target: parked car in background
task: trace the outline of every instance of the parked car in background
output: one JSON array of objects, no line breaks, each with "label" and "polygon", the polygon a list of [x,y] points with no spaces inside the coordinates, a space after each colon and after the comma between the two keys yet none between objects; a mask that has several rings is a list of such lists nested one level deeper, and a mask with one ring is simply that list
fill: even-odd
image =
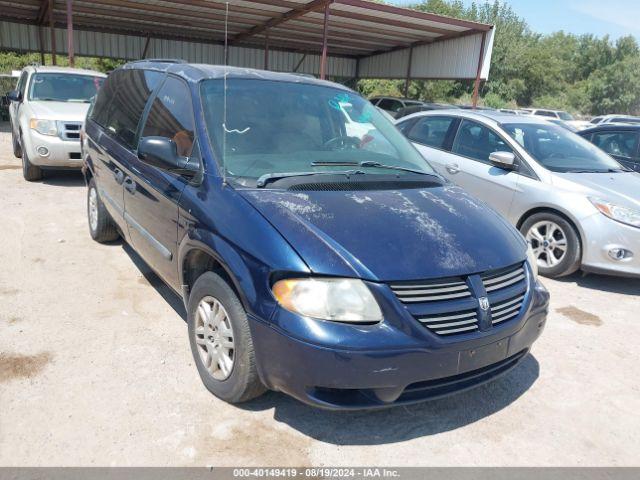
[{"label": "parked car in background", "polygon": [[[549,295],[537,280],[536,263],[521,236],[497,214],[439,176],[400,133],[372,104],[342,85],[291,74],[236,68],[143,61],[127,65],[111,73],[87,118],[84,145],[89,232],[96,241],[111,241],[120,235],[184,301],[188,317],[188,335],[194,360],[202,381],[211,392],[229,402],[243,402],[259,395],[267,388],[282,391],[312,405],[336,409],[360,409],[410,403],[438,397],[488,381],[518,365],[545,326]],[[371,130],[359,138],[347,133],[343,108],[348,105],[350,119],[367,120]],[[364,138],[373,131],[392,148],[383,154]]]},{"label": "parked car in background", "polygon": [[579,129],[574,126],[574,125],[563,120],[562,120],[555,118],[545,118],[546,121],[552,123],[568,130],[575,133],[579,131]]},{"label": "parked car in background", "polygon": [[29,66],[22,71],[16,89],[9,93],[13,151],[15,156],[22,159],[23,175],[26,180],[33,181],[42,178],[42,168],[80,168],[82,164],[80,145],[80,131],[91,101],[101,87],[106,75],[95,71],[57,67],[41,67]]},{"label": "parked car in background", "polygon": [[569,125],[577,130],[580,130],[591,126],[589,121],[583,120],[576,120],[572,115],[565,111],[557,110],[541,109],[537,109],[529,109],[531,115],[544,117],[550,119],[555,119],[563,121],[567,125]]},{"label": "parked car in background", "polygon": [[579,133],[583,138],[588,140],[606,152],[627,168],[640,172],[640,153],[639,149],[640,129],[640,124],[620,124],[604,123],[589,129],[584,130]]},{"label": "parked car in background", "polygon": [[590,122],[593,125],[597,125],[611,123],[640,124],[640,117],[635,117],[627,115],[623,115],[609,114],[611,115],[606,115],[594,117]]},{"label": "parked car in background", "polygon": [[423,111],[438,110],[456,108],[454,105],[438,103],[425,103],[421,105],[415,105],[402,108],[396,115],[395,118],[399,119],[408,115],[419,112]]},{"label": "parked car in background", "polygon": [[423,105],[424,102],[419,101],[405,98],[389,97],[373,97],[369,99],[373,105],[389,113],[392,117],[397,118],[398,112],[404,108],[411,106],[418,106]]},{"label": "parked car in background", "polygon": [[541,274],[554,277],[570,274],[580,268],[591,271],[640,276],[640,176],[626,168],[601,150],[574,133],[533,116],[517,116],[491,112],[450,111],[416,113],[401,120],[397,126],[416,146],[437,171],[475,196],[487,202],[518,228],[533,247]]}]

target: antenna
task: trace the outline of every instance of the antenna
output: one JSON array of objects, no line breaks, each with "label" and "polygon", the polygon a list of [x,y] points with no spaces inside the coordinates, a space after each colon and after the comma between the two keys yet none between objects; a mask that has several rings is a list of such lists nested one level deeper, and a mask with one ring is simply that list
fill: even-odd
[{"label": "antenna", "polygon": [[222,152],[222,172],[223,186],[226,185],[226,141],[227,129],[226,125],[227,117],[227,96],[228,52],[228,24],[229,2],[225,2],[225,20],[224,51],[224,58],[225,66],[224,70],[223,87],[223,136],[222,141],[223,145]]}]

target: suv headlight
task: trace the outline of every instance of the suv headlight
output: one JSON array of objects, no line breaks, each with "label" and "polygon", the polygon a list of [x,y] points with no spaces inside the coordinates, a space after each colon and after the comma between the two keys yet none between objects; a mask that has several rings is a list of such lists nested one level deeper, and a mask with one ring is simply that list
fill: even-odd
[{"label": "suv headlight", "polygon": [[531,243],[527,242],[528,247],[527,248],[527,261],[533,274],[534,281],[537,281],[538,277],[538,269],[537,258],[532,248]]},{"label": "suv headlight", "polygon": [[591,202],[601,213],[614,220],[624,224],[640,228],[640,211],[617,205],[602,199],[591,197],[589,199]]},{"label": "suv headlight", "polygon": [[30,123],[30,128],[34,130],[43,135],[47,135],[54,136],[58,133],[56,121],[52,120],[31,118]]},{"label": "suv headlight", "polygon": [[367,286],[361,280],[353,279],[327,278],[298,278],[280,280],[273,285],[272,291],[279,304],[286,309],[301,315],[318,319],[345,322],[376,322],[382,320],[382,313],[378,304]]}]

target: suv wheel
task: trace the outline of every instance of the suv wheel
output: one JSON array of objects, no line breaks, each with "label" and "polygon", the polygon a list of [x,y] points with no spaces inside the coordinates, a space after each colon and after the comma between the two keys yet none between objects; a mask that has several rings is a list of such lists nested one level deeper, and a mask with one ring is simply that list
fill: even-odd
[{"label": "suv wheel", "polygon": [[[32,164],[29,159],[26,151],[20,148],[21,152],[22,164],[23,176],[25,180],[30,181],[34,181],[41,180],[43,175],[42,170],[39,166]],[[20,140],[20,145],[23,145],[22,138]]]},{"label": "suv wheel", "polygon": [[212,272],[206,272],[197,279],[189,296],[188,309],[188,327],[191,350],[201,379],[207,389],[219,398],[231,403],[238,403],[250,400],[264,393],[265,389],[258,377],[251,335],[245,310],[232,289],[220,276]]},{"label": "suv wheel", "polygon": [[12,141],[13,153],[16,158],[21,158],[22,156],[22,152],[20,144],[15,134],[12,129]]},{"label": "suv wheel", "polygon": [[119,235],[111,217],[100,198],[94,179],[91,178],[88,185],[87,204],[87,209],[89,228],[91,236],[94,240],[101,243],[113,241],[117,239]]},{"label": "suv wheel", "polygon": [[530,216],[521,226],[520,230],[530,244],[536,257],[540,274],[549,277],[559,277],[569,275],[579,269],[581,256],[581,247],[578,235],[573,226],[564,218],[556,214],[548,212],[544,212]]}]

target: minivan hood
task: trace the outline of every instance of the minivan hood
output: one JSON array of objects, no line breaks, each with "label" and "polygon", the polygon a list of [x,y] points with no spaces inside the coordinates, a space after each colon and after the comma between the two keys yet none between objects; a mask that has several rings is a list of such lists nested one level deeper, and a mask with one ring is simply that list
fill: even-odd
[{"label": "minivan hood", "polygon": [[447,185],[433,188],[398,190],[356,191],[319,191],[297,192],[264,189],[238,190],[241,194],[273,225],[300,255],[314,273],[382,281],[439,278],[480,272],[507,266],[524,260],[526,244],[518,232],[489,207],[470,196],[458,187]]},{"label": "minivan hood", "polygon": [[28,103],[35,117],[41,119],[60,120],[84,122],[90,103],[68,102],[44,101],[36,101]]},{"label": "minivan hood", "polygon": [[554,173],[554,185],[563,188],[572,188],[565,182],[571,182],[574,186],[573,190],[578,190],[587,195],[597,197],[629,208],[640,209],[640,173],[634,172],[616,172],[612,173]]}]

